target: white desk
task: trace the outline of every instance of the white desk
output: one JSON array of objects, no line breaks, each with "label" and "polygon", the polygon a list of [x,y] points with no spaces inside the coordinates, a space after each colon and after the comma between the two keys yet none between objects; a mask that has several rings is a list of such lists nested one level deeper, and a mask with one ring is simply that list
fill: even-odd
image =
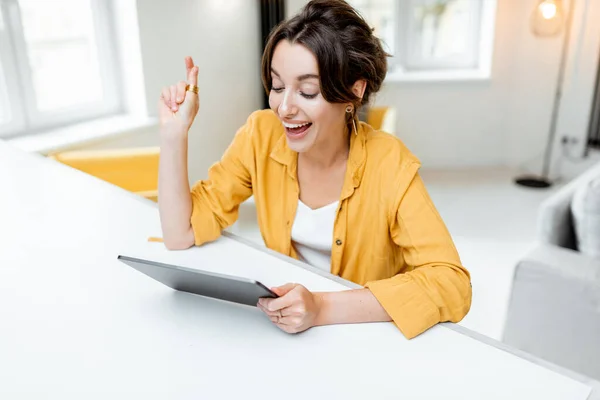
[{"label": "white desk", "polygon": [[256,398],[435,399],[587,399],[591,389],[582,378],[567,376],[450,328],[455,325],[441,325],[408,342],[391,323],[319,327],[295,336],[280,331],[256,309],[173,291],[115,260],[119,253],[255,278],[271,286],[294,280],[313,290],[346,290],[346,285],[264,251],[227,237],[208,245],[186,251],[169,252],[160,244],[146,242],[147,237],[161,234],[156,206],[117,188],[39,156],[24,153],[0,142],[0,399],[121,399]]}]

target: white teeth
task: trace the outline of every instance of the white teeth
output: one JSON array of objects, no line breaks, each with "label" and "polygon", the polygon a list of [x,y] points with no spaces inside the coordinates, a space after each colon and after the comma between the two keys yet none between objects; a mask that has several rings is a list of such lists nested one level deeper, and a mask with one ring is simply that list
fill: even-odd
[{"label": "white teeth", "polygon": [[301,124],[290,124],[283,122],[283,125],[287,128],[299,128],[306,125],[311,124],[308,122]]}]

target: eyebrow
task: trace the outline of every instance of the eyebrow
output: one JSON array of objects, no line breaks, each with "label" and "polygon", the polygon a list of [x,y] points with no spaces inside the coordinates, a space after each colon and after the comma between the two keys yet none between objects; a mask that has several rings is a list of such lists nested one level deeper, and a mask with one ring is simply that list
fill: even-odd
[{"label": "eyebrow", "polygon": [[[315,79],[319,79],[319,75],[313,74],[302,74],[304,75],[300,75],[297,79],[299,81],[301,81],[314,78]],[[271,67],[271,72],[279,78],[281,78],[279,74],[272,68]]]}]

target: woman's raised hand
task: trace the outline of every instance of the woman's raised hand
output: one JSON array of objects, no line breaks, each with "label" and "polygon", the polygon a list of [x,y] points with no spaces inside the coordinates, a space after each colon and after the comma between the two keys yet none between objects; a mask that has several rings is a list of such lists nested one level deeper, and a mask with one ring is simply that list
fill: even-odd
[{"label": "woman's raised hand", "polygon": [[174,85],[168,86],[163,88],[159,102],[159,116],[161,128],[161,132],[171,132],[187,134],[199,110],[199,96],[197,92],[198,74],[198,67],[194,65],[193,59],[189,56],[185,58],[187,74],[187,81],[181,81]]}]

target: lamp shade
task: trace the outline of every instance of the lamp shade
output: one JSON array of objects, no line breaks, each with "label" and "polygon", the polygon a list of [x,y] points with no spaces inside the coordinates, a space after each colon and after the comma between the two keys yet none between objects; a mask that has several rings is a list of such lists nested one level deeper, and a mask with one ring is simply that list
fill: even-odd
[{"label": "lamp shade", "polygon": [[541,36],[553,36],[560,33],[564,25],[566,20],[563,2],[562,0],[540,0],[536,6],[531,16],[531,28],[534,34]]}]

